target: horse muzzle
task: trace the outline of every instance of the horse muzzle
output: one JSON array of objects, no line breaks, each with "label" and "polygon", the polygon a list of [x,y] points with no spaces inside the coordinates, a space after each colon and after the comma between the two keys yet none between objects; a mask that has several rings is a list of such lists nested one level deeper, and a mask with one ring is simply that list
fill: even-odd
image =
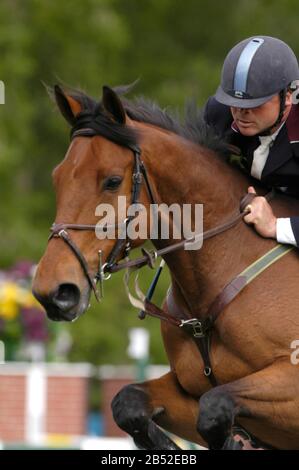
[{"label": "horse muzzle", "polygon": [[37,299],[44,307],[49,318],[54,321],[73,321],[83,314],[89,305],[90,289],[88,288],[81,292],[78,286],[73,283],[63,283],[58,285],[55,290],[47,294],[40,293],[37,289],[33,288],[33,293]]}]

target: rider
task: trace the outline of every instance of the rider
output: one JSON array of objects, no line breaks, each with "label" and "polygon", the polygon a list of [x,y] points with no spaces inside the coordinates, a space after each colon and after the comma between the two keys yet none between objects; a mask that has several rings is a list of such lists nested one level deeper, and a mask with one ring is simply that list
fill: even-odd
[{"label": "rider", "polygon": [[[205,121],[230,142],[240,148],[242,156],[242,165],[247,173],[265,185],[275,187],[284,192],[299,197],[299,107],[296,89],[299,77],[299,68],[295,54],[287,44],[276,38],[265,36],[256,36],[240,41],[228,54],[223,65],[221,83],[214,96],[209,98],[205,106],[204,113]],[[291,244],[299,246],[299,217],[276,218],[270,206],[264,197],[255,197],[250,206],[250,213],[244,217],[245,222],[252,224],[260,235],[269,238],[276,238],[278,242]],[[251,185],[247,191],[255,194],[255,190]]]}]

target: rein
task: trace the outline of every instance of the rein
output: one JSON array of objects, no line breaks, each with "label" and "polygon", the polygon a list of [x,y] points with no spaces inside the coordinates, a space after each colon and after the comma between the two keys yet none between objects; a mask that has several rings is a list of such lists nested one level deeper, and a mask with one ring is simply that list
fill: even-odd
[{"label": "rein", "polygon": [[[123,269],[127,269],[133,267],[141,267],[147,265],[154,269],[155,262],[157,258],[185,247],[185,244],[195,242],[200,236],[205,240],[221,233],[231,228],[239,222],[247,212],[244,208],[252,201],[251,194],[245,202],[242,212],[238,214],[230,220],[223,224],[202,233],[168,246],[156,251],[148,251],[143,248],[142,252],[144,256],[136,259],[117,263],[118,257],[127,258],[131,249],[131,242],[127,235],[128,225],[136,216],[129,216],[120,224],[111,225],[62,223],[54,223],[50,230],[49,241],[53,238],[60,238],[67,244],[74,254],[79,262],[91,288],[98,302],[101,298],[103,290],[103,281],[109,279],[110,275]],[[123,228],[122,236],[118,238],[115,244],[107,258],[106,262],[102,265],[102,250],[98,251],[99,261],[97,273],[93,277],[89,270],[88,263],[79,248],[69,235],[68,230],[89,231],[93,231],[98,230],[107,231],[111,228],[122,228]],[[137,204],[140,193],[141,186],[144,180],[149,197],[152,204],[156,204],[153,191],[150,184],[145,166],[141,159],[141,149],[136,145],[129,145],[128,148],[133,151],[134,159],[134,168],[132,176],[132,191],[131,204]],[[81,118],[84,124],[92,127],[77,128],[80,123],[71,131],[71,139],[80,136],[91,137],[98,134],[97,127],[97,123],[89,119],[85,115]],[[238,154],[238,149],[233,146],[228,146],[231,151]],[[100,293],[97,289],[98,281],[100,284]]]},{"label": "rein", "polygon": [[[250,210],[246,208],[252,201],[256,194],[248,194],[242,199],[240,207],[240,213],[236,215],[223,224],[186,239],[184,239],[176,243],[163,248],[159,250],[155,250],[150,252],[146,252],[144,256],[136,259],[120,263],[110,267],[110,272],[112,273],[120,271],[120,270],[134,267],[141,267],[147,264],[151,267],[158,257],[171,253],[185,247],[186,244],[195,242],[201,236],[203,241],[204,241],[228,230],[236,225]],[[266,195],[267,200],[269,200],[275,195],[272,191]]]}]

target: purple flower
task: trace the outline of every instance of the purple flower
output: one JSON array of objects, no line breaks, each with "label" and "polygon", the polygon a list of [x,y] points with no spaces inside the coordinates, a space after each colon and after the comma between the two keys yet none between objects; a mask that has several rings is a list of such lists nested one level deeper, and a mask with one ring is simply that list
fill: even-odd
[{"label": "purple flower", "polygon": [[23,326],[24,334],[26,340],[31,341],[43,341],[45,342],[48,338],[48,333],[47,329],[45,313],[37,308],[21,308],[21,318]]},{"label": "purple flower", "polygon": [[31,279],[32,269],[34,265],[35,264],[28,260],[21,260],[23,261],[18,261],[14,266],[9,269],[8,274],[9,278],[10,278],[14,280]]}]

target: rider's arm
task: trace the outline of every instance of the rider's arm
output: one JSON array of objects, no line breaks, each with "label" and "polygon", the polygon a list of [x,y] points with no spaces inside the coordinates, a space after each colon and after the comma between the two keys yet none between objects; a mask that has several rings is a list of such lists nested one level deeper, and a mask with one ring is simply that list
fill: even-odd
[{"label": "rider's arm", "polygon": [[[291,218],[277,218],[276,225],[276,238],[279,243],[288,244],[298,246],[299,239],[299,217],[293,217]],[[298,242],[296,239],[295,235],[296,231],[298,235]],[[298,221],[297,222],[293,222],[294,219],[298,219]],[[295,226],[297,223],[297,231]],[[293,227],[294,224],[294,229]]]}]

